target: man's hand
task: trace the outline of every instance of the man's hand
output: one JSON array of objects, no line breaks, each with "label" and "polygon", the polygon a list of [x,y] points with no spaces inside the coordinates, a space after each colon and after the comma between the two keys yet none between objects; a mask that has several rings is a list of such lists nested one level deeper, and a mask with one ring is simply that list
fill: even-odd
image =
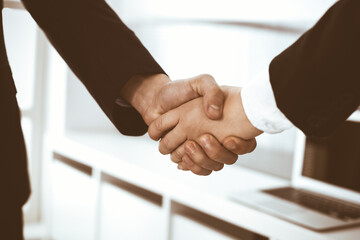
[{"label": "man's hand", "polygon": [[[209,75],[201,75],[190,79],[171,82],[167,75],[161,74],[147,75],[133,77],[122,89],[121,94],[124,100],[128,101],[142,116],[145,121],[148,125],[162,114],[187,102],[200,96],[204,96],[203,107],[205,114],[211,119],[217,119],[221,118],[223,106],[224,96],[220,88],[216,83],[213,77]],[[233,164],[237,159],[238,155],[244,154],[250,152],[256,147],[256,143],[255,139],[247,141],[234,137],[228,137],[226,141],[222,144],[212,136],[207,134],[198,138],[197,142],[191,141],[196,146],[195,150],[188,154],[186,160],[182,161],[182,157],[185,153],[184,143],[173,153],[171,158],[175,163],[179,163],[179,168],[185,170],[189,169],[198,174],[207,175],[213,170],[219,170],[224,164]],[[201,166],[212,166],[207,168]],[[186,147],[187,151],[189,151],[189,147]],[[215,165],[214,162],[221,163]],[[193,163],[190,168],[190,162]],[[186,144],[190,144],[189,140]]]},{"label": "man's hand", "polygon": [[174,151],[171,154],[171,159],[173,162],[178,164],[178,169],[186,171],[189,170],[198,175],[208,175],[212,173],[212,171],[220,171],[224,166],[224,164],[231,165],[235,163],[240,155],[251,153],[255,149],[257,144],[255,138],[248,140],[244,140],[240,138],[232,136],[228,137],[221,144],[212,134],[204,134],[194,141],[192,140],[188,140]]},{"label": "man's hand", "polygon": [[[235,136],[247,140],[253,139],[253,138],[262,133],[262,132],[254,127],[247,118],[242,107],[240,91],[240,88],[230,87],[224,87],[223,90],[226,94],[224,109],[224,115],[222,119],[218,121],[214,121],[207,118],[201,106],[202,99],[198,98],[166,113],[154,121],[149,128],[149,134],[152,139],[157,140],[161,138],[159,149],[161,153],[166,154],[173,152],[174,150],[184,142],[189,139],[195,140],[205,133],[211,133],[221,142],[225,144],[228,136]],[[210,166],[204,165],[204,169],[212,167]],[[182,160],[186,161],[187,156]],[[222,166],[216,165],[219,169]],[[188,148],[191,153],[191,149],[188,146]],[[180,152],[177,158],[181,156]],[[221,153],[226,154],[226,152]]]},{"label": "man's hand", "polygon": [[184,80],[180,80],[171,82],[168,76],[164,74],[156,74],[154,75],[136,76],[128,81],[121,91],[121,96],[135,108],[142,116],[145,122],[149,125],[150,123],[161,115],[193,99],[203,96],[203,103],[204,111],[208,118],[215,120],[221,118],[223,109],[224,95],[212,76],[206,74]]}]

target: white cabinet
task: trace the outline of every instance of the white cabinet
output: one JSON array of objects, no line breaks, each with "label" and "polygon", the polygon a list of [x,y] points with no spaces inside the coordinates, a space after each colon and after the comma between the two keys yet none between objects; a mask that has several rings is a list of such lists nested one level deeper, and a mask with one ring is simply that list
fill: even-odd
[{"label": "white cabinet", "polygon": [[[172,200],[171,207],[171,230],[170,239],[173,240],[204,239],[209,240],[228,240],[232,239],[245,240],[268,240],[269,238],[265,236],[259,234],[240,227],[231,223],[218,218],[213,216],[206,213],[182,204]],[[221,208],[219,206],[219,211]]]},{"label": "white cabinet", "polygon": [[119,239],[134,240],[159,240],[165,238],[164,227],[163,212],[161,208],[161,197],[151,193],[143,192],[138,188],[116,180],[114,180],[112,184],[105,182],[102,183],[101,196],[101,202],[100,235],[99,239],[104,240],[115,240]]},{"label": "white cabinet", "polygon": [[213,229],[206,225],[199,222],[177,214],[172,215],[171,228],[172,229],[171,236],[171,240],[183,240],[196,239],[217,240],[229,240],[233,238],[215,229]]},{"label": "white cabinet", "polygon": [[54,240],[93,240],[95,231],[95,221],[96,192],[96,182],[93,181],[90,175],[91,171],[85,167],[78,165],[74,167],[54,159],[53,168],[52,204],[52,226],[51,235]]}]

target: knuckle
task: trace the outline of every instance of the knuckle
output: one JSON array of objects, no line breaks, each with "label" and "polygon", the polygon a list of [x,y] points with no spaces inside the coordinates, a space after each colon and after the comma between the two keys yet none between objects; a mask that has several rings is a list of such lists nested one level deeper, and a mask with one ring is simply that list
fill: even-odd
[{"label": "knuckle", "polygon": [[196,163],[197,164],[202,167],[208,167],[209,164],[208,163],[204,157],[200,157],[202,158],[195,158],[194,160]]},{"label": "knuckle", "polygon": [[202,173],[202,168],[201,168],[197,166],[193,166],[191,169],[191,170],[194,174],[201,175]]},{"label": "knuckle", "polygon": [[213,170],[215,171],[219,171],[223,169],[224,168],[224,164],[220,164]]},{"label": "knuckle", "polygon": [[239,144],[236,148],[235,152],[239,155],[243,155],[247,153],[248,152],[246,148],[244,146],[240,145]]},{"label": "knuckle", "polygon": [[162,130],[163,124],[163,118],[161,117],[157,119],[156,118],[154,125],[155,129],[158,130]]},{"label": "knuckle", "polygon": [[195,165],[195,166],[192,167],[191,170],[194,174],[202,176],[206,176],[211,174],[212,171],[210,170],[204,169],[200,167]]},{"label": "knuckle", "polygon": [[178,158],[176,157],[174,153],[172,153],[170,157],[171,161],[175,163],[179,163],[180,162]]},{"label": "knuckle", "polygon": [[189,169],[185,163],[181,162],[177,165],[180,166],[181,166],[183,171],[188,171]]},{"label": "knuckle", "polygon": [[219,159],[221,155],[221,151],[217,148],[212,148],[212,149],[209,154],[210,154],[210,158],[216,160],[214,159]]},{"label": "knuckle", "polygon": [[162,150],[161,146],[160,144],[159,151],[162,155],[167,155],[167,153],[163,148]]},{"label": "knuckle", "polygon": [[208,133],[206,133],[202,135],[198,138],[198,141],[202,143],[202,145],[205,145],[205,147],[208,143],[211,144],[211,141],[212,135]]},{"label": "knuckle", "polygon": [[192,161],[188,155],[184,155],[182,158],[182,162],[183,162],[190,168],[192,168],[194,166],[194,162]]},{"label": "knuckle", "polygon": [[152,140],[153,140],[157,141],[158,139],[155,133],[155,131],[153,125],[150,125],[149,129],[148,127],[148,134]]},{"label": "knuckle", "polygon": [[257,146],[257,141],[254,139],[252,142],[252,144],[248,152],[249,153],[253,152],[256,148]]},{"label": "knuckle", "polygon": [[193,154],[191,154],[192,160],[198,165],[203,168],[211,168],[211,161],[209,161],[208,157],[201,153],[202,152],[195,152],[197,151],[193,152]]},{"label": "knuckle", "polygon": [[197,151],[197,146],[192,140],[188,140],[185,142],[185,146],[184,144],[186,151],[187,149],[187,153],[191,155],[195,155]]},{"label": "knuckle", "polygon": [[146,123],[150,123],[154,121],[158,116],[159,115],[155,114],[156,112],[153,106],[149,106],[145,111],[144,116],[143,114],[143,118]]},{"label": "knuckle", "polygon": [[214,77],[212,75],[208,74],[201,74],[200,77],[202,80],[207,81],[213,81],[214,79]]},{"label": "knuckle", "polygon": [[163,138],[160,142],[159,151],[163,154],[165,155],[170,153],[171,152],[170,149],[170,143],[168,139],[167,138]]},{"label": "knuckle", "polygon": [[202,175],[203,176],[207,176],[211,174],[213,172],[209,170],[210,171],[206,171],[202,172],[201,176]]},{"label": "knuckle", "polygon": [[216,140],[214,138],[211,134],[205,134],[201,136],[200,136],[198,141],[206,153],[211,159],[214,152],[214,150],[219,148],[219,146],[220,145],[216,144]]},{"label": "knuckle", "polygon": [[181,160],[183,156],[183,154],[178,150],[174,152],[174,156],[178,159]]},{"label": "knuckle", "polygon": [[237,159],[238,159],[238,155],[234,155],[234,157],[233,157],[228,160],[227,160],[226,164],[229,165],[234,165],[232,164],[236,163]]},{"label": "knuckle", "polygon": [[174,151],[171,155],[171,160],[176,163],[181,162],[182,156],[182,155],[179,150]]}]

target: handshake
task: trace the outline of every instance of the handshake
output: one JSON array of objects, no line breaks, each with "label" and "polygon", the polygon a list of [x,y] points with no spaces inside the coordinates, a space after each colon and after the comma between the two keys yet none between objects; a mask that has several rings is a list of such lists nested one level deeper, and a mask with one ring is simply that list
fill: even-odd
[{"label": "handshake", "polygon": [[121,90],[121,96],[139,112],[148,126],[148,134],[154,140],[160,140],[159,151],[163,154],[171,154],[171,160],[178,165],[178,170],[189,170],[198,175],[209,175],[213,171],[219,171],[227,164],[234,164],[240,155],[252,152],[256,146],[255,137],[263,133],[250,123],[243,109],[241,98],[241,88],[225,86],[219,87],[211,75],[202,75],[184,80],[172,81],[164,73],[144,76],[136,76],[129,80]]}]

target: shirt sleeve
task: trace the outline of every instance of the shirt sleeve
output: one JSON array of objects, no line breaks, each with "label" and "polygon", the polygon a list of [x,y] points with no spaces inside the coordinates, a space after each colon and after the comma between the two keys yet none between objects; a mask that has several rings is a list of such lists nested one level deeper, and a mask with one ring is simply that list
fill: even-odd
[{"label": "shirt sleeve", "polygon": [[277,107],[273,91],[270,82],[270,78],[267,70],[263,70],[253,81],[243,87],[241,92],[242,98],[243,107],[246,115],[253,126],[267,133],[279,133],[283,131],[292,127],[293,125],[284,115]]}]

